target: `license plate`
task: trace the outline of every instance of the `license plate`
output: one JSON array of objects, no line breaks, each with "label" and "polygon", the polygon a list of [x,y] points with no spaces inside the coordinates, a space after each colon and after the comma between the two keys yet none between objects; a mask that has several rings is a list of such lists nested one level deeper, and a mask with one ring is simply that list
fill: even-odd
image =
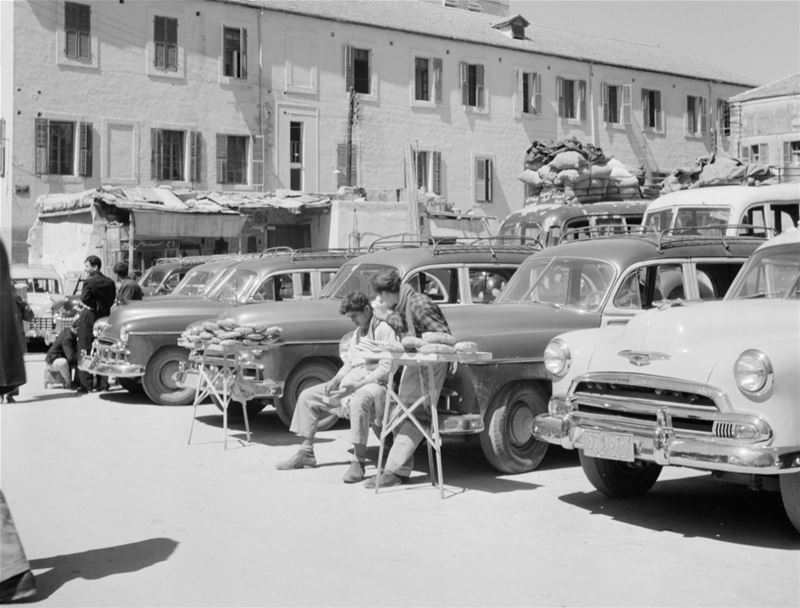
[{"label": "license plate", "polygon": [[614,433],[608,432],[584,431],[582,439],[582,448],[586,456],[614,460],[630,462],[634,462],[634,451],[633,436],[629,434]]}]

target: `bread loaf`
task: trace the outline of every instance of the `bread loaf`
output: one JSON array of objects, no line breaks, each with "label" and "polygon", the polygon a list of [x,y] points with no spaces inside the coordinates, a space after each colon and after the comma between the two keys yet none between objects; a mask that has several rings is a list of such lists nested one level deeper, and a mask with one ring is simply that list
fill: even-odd
[{"label": "bread loaf", "polygon": [[478,351],[478,347],[475,342],[463,341],[455,344],[454,349],[456,352],[467,353],[473,353]]},{"label": "bread loaf", "polygon": [[443,344],[453,346],[458,340],[451,334],[444,332],[424,332],[421,337],[425,343],[434,344]]},{"label": "bread loaf", "polygon": [[423,340],[414,336],[405,336],[401,341],[404,348],[409,351],[414,351],[416,350],[425,343]]},{"label": "bread loaf", "polygon": [[440,343],[426,343],[418,348],[418,353],[428,354],[432,353],[439,354],[452,354],[456,352],[452,346]]}]

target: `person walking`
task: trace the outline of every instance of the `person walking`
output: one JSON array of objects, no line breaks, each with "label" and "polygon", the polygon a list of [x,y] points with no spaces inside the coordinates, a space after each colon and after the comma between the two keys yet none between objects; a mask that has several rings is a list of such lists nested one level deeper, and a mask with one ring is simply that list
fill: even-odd
[{"label": "person walking", "polygon": [[118,282],[115,305],[124,305],[131,301],[139,300],[143,300],[143,291],[138,282],[128,276],[128,265],[124,262],[119,262],[114,265],[113,270]]},{"label": "person walking", "polygon": [[[94,322],[99,318],[108,316],[116,296],[116,287],[113,280],[103,275],[101,271],[102,263],[99,257],[91,255],[85,259],[84,266],[87,277],[84,281],[80,299],[81,309],[78,320],[78,336],[77,340],[79,352],[89,354],[92,348]],[[92,386],[96,379],[92,374],[79,370],[78,374],[80,386],[76,391],[78,395],[87,393],[93,390],[104,390],[107,386],[107,381],[99,381],[95,387]]]}]

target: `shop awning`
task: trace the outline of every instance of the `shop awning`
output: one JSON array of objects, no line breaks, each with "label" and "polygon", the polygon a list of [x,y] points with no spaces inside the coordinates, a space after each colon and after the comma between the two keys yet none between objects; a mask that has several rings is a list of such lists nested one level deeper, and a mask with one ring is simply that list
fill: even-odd
[{"label": "shop awning", "polygon": [[246,218],[239,214],[215,214],[167,211],[133,210],[134,224],[134,236],[135,240],[150,238],[212,237],[236,238],[240,236]]}]

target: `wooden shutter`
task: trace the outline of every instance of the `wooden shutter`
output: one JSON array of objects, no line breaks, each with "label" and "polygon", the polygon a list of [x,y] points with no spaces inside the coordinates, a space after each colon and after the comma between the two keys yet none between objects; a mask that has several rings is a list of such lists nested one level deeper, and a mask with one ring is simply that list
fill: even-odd
[{"label": "wooden shutter", "polygon": [[92,152],[92,123],[82,122],[79,125],[79,176],[92,177],[92,161],[93,157]]},{"label": "wooden shutter", "polygon": [[487,100],[485,99],[484,70],[484,66],[479,64],[476,67],[476,107],[481,109],[485,107]]},{"label": "wooden shutter", "polygon": [[441,103],[442,99],[442,60],[438,58],[434,58],[432,61],[433,67],[434,95],[434,99],[437,104]]},{"label": "wooden shutter", "polygon": [[[787,141],[783,143],[783,166],[790,166],[792,163],[791,146],[791,142]],[[2,124],[0,121],[0,138],[2,138]],[[2,166],[0,166],[0,172],[2,172]],[[3,142],[0,142],[0,145],[3,145]]]},{"label": "wooden shutter", "polygon": [[0,177],[5,177],[5,155],[6,148],[5,125],[5,119],[0,119]]},{"label": "wooden shutter", "polygon": [[163,70],[166,66],[166,37],[165,33],[166,27],[166,18],[159,16],[154,16],[154,66]]},{"label": "wooden shutter", "polygon": [[601,83],[601,101],[603,112],[603,122],[610,122],[609,99],[609,86],[605,83]]},{"label": "wooden shutter", "polygon": [[762,164],[769,164],[769,159],[768,144],[759,144],[759,162]]},{"label": "wooden shutter", "polygon": [[486,165],[486,198],[487,202],[491,202],[493,199],[493,162],[490,158],[485,161]]},{"label": "wooden shutter", "polygon": [[655,108],[654,114],[655,120],[655,128],[659,131],[663,131],[664,127],[663,114],[661,106],[661,96],[660,91],[655,91],[653,97],[653,101]]},{"label": "wooden shutter", "polygon": [[462,100],[462,105],[467,106],[469,103],[469,89],[468,66],[465,62],[460,62],[459,66],[460,70],[460,84]]},{"label": "wooden shutter", "polygon": [[264,135],[255,135],[252,139],[252,165],[251,169],[252,177],[252,185],[256,187],[261,191],[263,190],[265,173],[264,168],[265,155],[264,144]]},{"label": "wooden shutter", "polygon": [[43,175],[48,173],[48,137],[49,125],[47,119],[37,118],[35,120],[35,175]]},{"label": "wooden shutter", "polygon": [[244,27],[241,30],[241,43],[240,52],[241,57],[240,64],[240,78],[245,79],[247,78],[247,31]]},{"label": "wooden shutter", "polygon": [[578,114],[577,118],[582,121],[586,118],[586,80],[578,80]]},{"label": "wooden shutter", "polygon": [[65,35],[65,47],[64,51],[66,56],[70,58],[78,58],[78,31],[80,26],[79,22],[78,7],[76,4],[66,1],[64,7],[65,11],[65,21],[64,25]]},{"label": "wooden shutter", "polygon": [[708,118],[707,103],[706,99],[702,98],[698,98],[699,103],[700,123],[700,133],[705,135],[708,131]]},{"label": "wooden shutter", "polygon": [[565,117],[565,103],[563,89],[564,89],[563,78],[558,76],[556,79],[556,94],[558,102],[558,113],[559,117]]},{"label": "wooden shutter", "polygon": [[226,183],[226,169],[228,160],[227,155],[227,147],[228,139],[226,135],[220,134],[216,134],[216,183]]},{"label": "wooden shutter", "polygon": [[162,179],[162,160],[163,138],[162,129],[151,129],[151,180],[155,181]]},{"label": "wooden shutter", "polygon": [[694,134],[694,127],[695,119],[694,121],[695,109],[695,98],[691,96],[687,96],[685,127],[687,134]]},{"label": "wooden shutter", "polygon": [[353,47],[350,45],[345,45],[344,50],[345,79],[346,85],[346,91],[350,91],[354,86],[354,76],[353,53]]},{"label": "wooden shutter", "polygon": [[626,84],[621,87],[622,92],[621,111],[621,122],[626,125],[631,124],[632,116],[632,85]]},{"label": "wooden shutter", "polygon": [[434,193],[438,195],[442,195],[441,176],[441,152],[435,151],[432,154],[432,188]]},{"label": "wooden shutter", "polygon": [[201,181],[202,155],[202,136],[200,131],[190,131],[190,168],[189,172],[191,181],[196,183]]},{"label": "wooden shutter", "polygon": [[516,70],[516,93],[514,99],[514,117],[521,117],[522,113],[525,112],[525,107],[526,101],[524,93],[525,89],[524,80],[528,75],[521,70]]},{"label": "wooden shutter", "polygon": [[541,80],[541,75],[537,73],[534,73],[530,76],[532,77],[533,93],[533,105],[532,110],[534,114],[540,114],[542,111],[542,103]]},{"label": "wooden shutter", "polygon": [[643,88],[641,92],[642,114],[642,123],[644,127],[654,127],[654,124],[650,124],[650,98],[649,91]]},{"label": "wooden shutter", "polygon": [[741,147],[740,159],[742,162],[749,163],[750,161],[750,147],[747,145],[745,145]]},{"label": "wooden shutter", "polygon": [[475,200],[479,202],[491,202],[492,198],[492,162],[490,159],[478,158],[475,163]]}]

